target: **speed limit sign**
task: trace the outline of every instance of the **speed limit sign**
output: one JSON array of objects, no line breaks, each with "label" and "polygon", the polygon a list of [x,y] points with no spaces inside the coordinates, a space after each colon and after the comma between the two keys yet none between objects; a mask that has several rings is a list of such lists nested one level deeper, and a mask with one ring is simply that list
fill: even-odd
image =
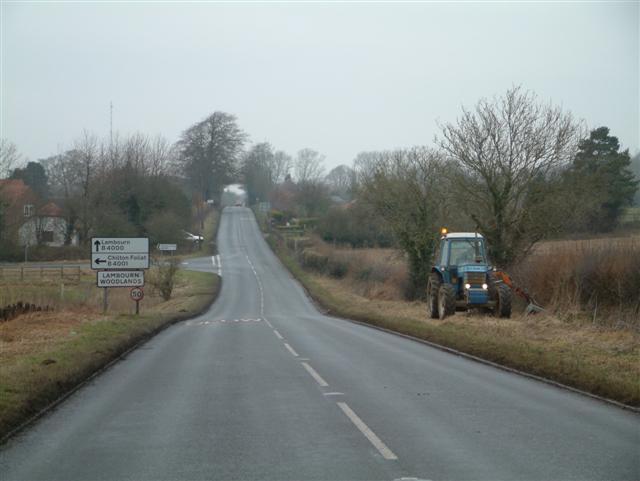
[{"label": "speed limit sign", "polygon": [[131,289],[130,294],[131,299],[135,301],[139,301],[143,299],[144,295],[144,293],[143,289],[138,287],[135,287]]}]

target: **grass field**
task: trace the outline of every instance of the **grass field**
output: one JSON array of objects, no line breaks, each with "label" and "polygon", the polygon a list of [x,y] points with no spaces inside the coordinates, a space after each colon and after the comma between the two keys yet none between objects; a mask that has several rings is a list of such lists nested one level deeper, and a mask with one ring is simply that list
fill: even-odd
[{"label": "grass field", "polygon": [[[100,294],[95,294],[84,282],[66,289],[67,297],[63,307],[53,312],[37,312],[25,314],[9,321],[0,323],[0,437],[40,410],[133,345],[174,321],[194,316],[206,308],[216,298],[219,282],[216,275],[198,272],[180,271],[172,300],[163,303],[160,297],[147,290],[140,316],[131,315],[132,303],[125,289],[111,289],[109,312],[103,316],[97,306]],[[45,285],[24,287],[21,298],[30,290],[39,291],[43,302],[47,302]],[[50,290],[56,298],[57,286]],[[85,306],[74,300],[89,301]]]}]

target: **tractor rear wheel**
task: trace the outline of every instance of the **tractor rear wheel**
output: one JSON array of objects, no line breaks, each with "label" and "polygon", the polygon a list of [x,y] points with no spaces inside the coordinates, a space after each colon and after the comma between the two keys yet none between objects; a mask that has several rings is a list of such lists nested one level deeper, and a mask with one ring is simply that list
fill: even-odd
[{"label": "tractor rear wheel", "polygon": [[495,316],[503,318],[510,318],[512,309],[512,292],[509,286],[503,283],[501,283],[496,285],[497,295],[496,301]]},{"label": "tractor rear wheel", "polygon": [[440,276],[435,273],[430,274],[427,286],[427,296],[428,312],[431,319],[436,319],[439,317],[438,310],[438,295],[441,282]]},{"label": "tractor rear wheel", "polygon": [[455,296],[455,292],[454,288],[451,284],[447,283],[442,283],[439,289],[438,296],[438,315],[439,319],[443,319],[447,316],[455,314],[456,303]]}]

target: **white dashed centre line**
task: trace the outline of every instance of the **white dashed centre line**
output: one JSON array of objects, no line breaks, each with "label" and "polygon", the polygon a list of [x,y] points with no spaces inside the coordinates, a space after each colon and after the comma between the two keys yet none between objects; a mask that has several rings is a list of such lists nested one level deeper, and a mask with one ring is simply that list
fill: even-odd
[{"label": "white dashed centre line", "polygon": [[398,458],[355,413],[345,402],[338,402],[337,404],[347,416],[362,433],[373,445],[386,460],[397,460]]},{"label": "white dashed centre line", "polygon": [[302,362],[303,367],[307,370],[307,371],[321,387],[325,387],[329,386],[327,382],[307,363],[306,362]]},{"label": "white dashed centre line", "polygon": [[298,357],[298,355],[296,351],[287,343],[284,343],[284,344],[287,349],[294,357]]},{"label": "white dashed centre line", "polygon": [[281,340],[283,340],[284,339],[282,335],[276,330],[274,328],[274,331],[273,331],[276,336]]}]

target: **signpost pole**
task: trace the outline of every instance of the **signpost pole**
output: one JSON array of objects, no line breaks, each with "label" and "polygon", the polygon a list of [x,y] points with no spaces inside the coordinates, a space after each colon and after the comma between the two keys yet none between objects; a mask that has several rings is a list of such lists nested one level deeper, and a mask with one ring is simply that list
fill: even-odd
[{"label": "signpost pole", "polygon": [[135,314],[138,315],[139,315],[139,300],[134,301],[136,302],[136,309]]},{"label": "signpost pole", "polygon": [[106,287],[104,288],[103,303],[103,314],[106,314],[107,310],[108,300],[108,288]]}]

